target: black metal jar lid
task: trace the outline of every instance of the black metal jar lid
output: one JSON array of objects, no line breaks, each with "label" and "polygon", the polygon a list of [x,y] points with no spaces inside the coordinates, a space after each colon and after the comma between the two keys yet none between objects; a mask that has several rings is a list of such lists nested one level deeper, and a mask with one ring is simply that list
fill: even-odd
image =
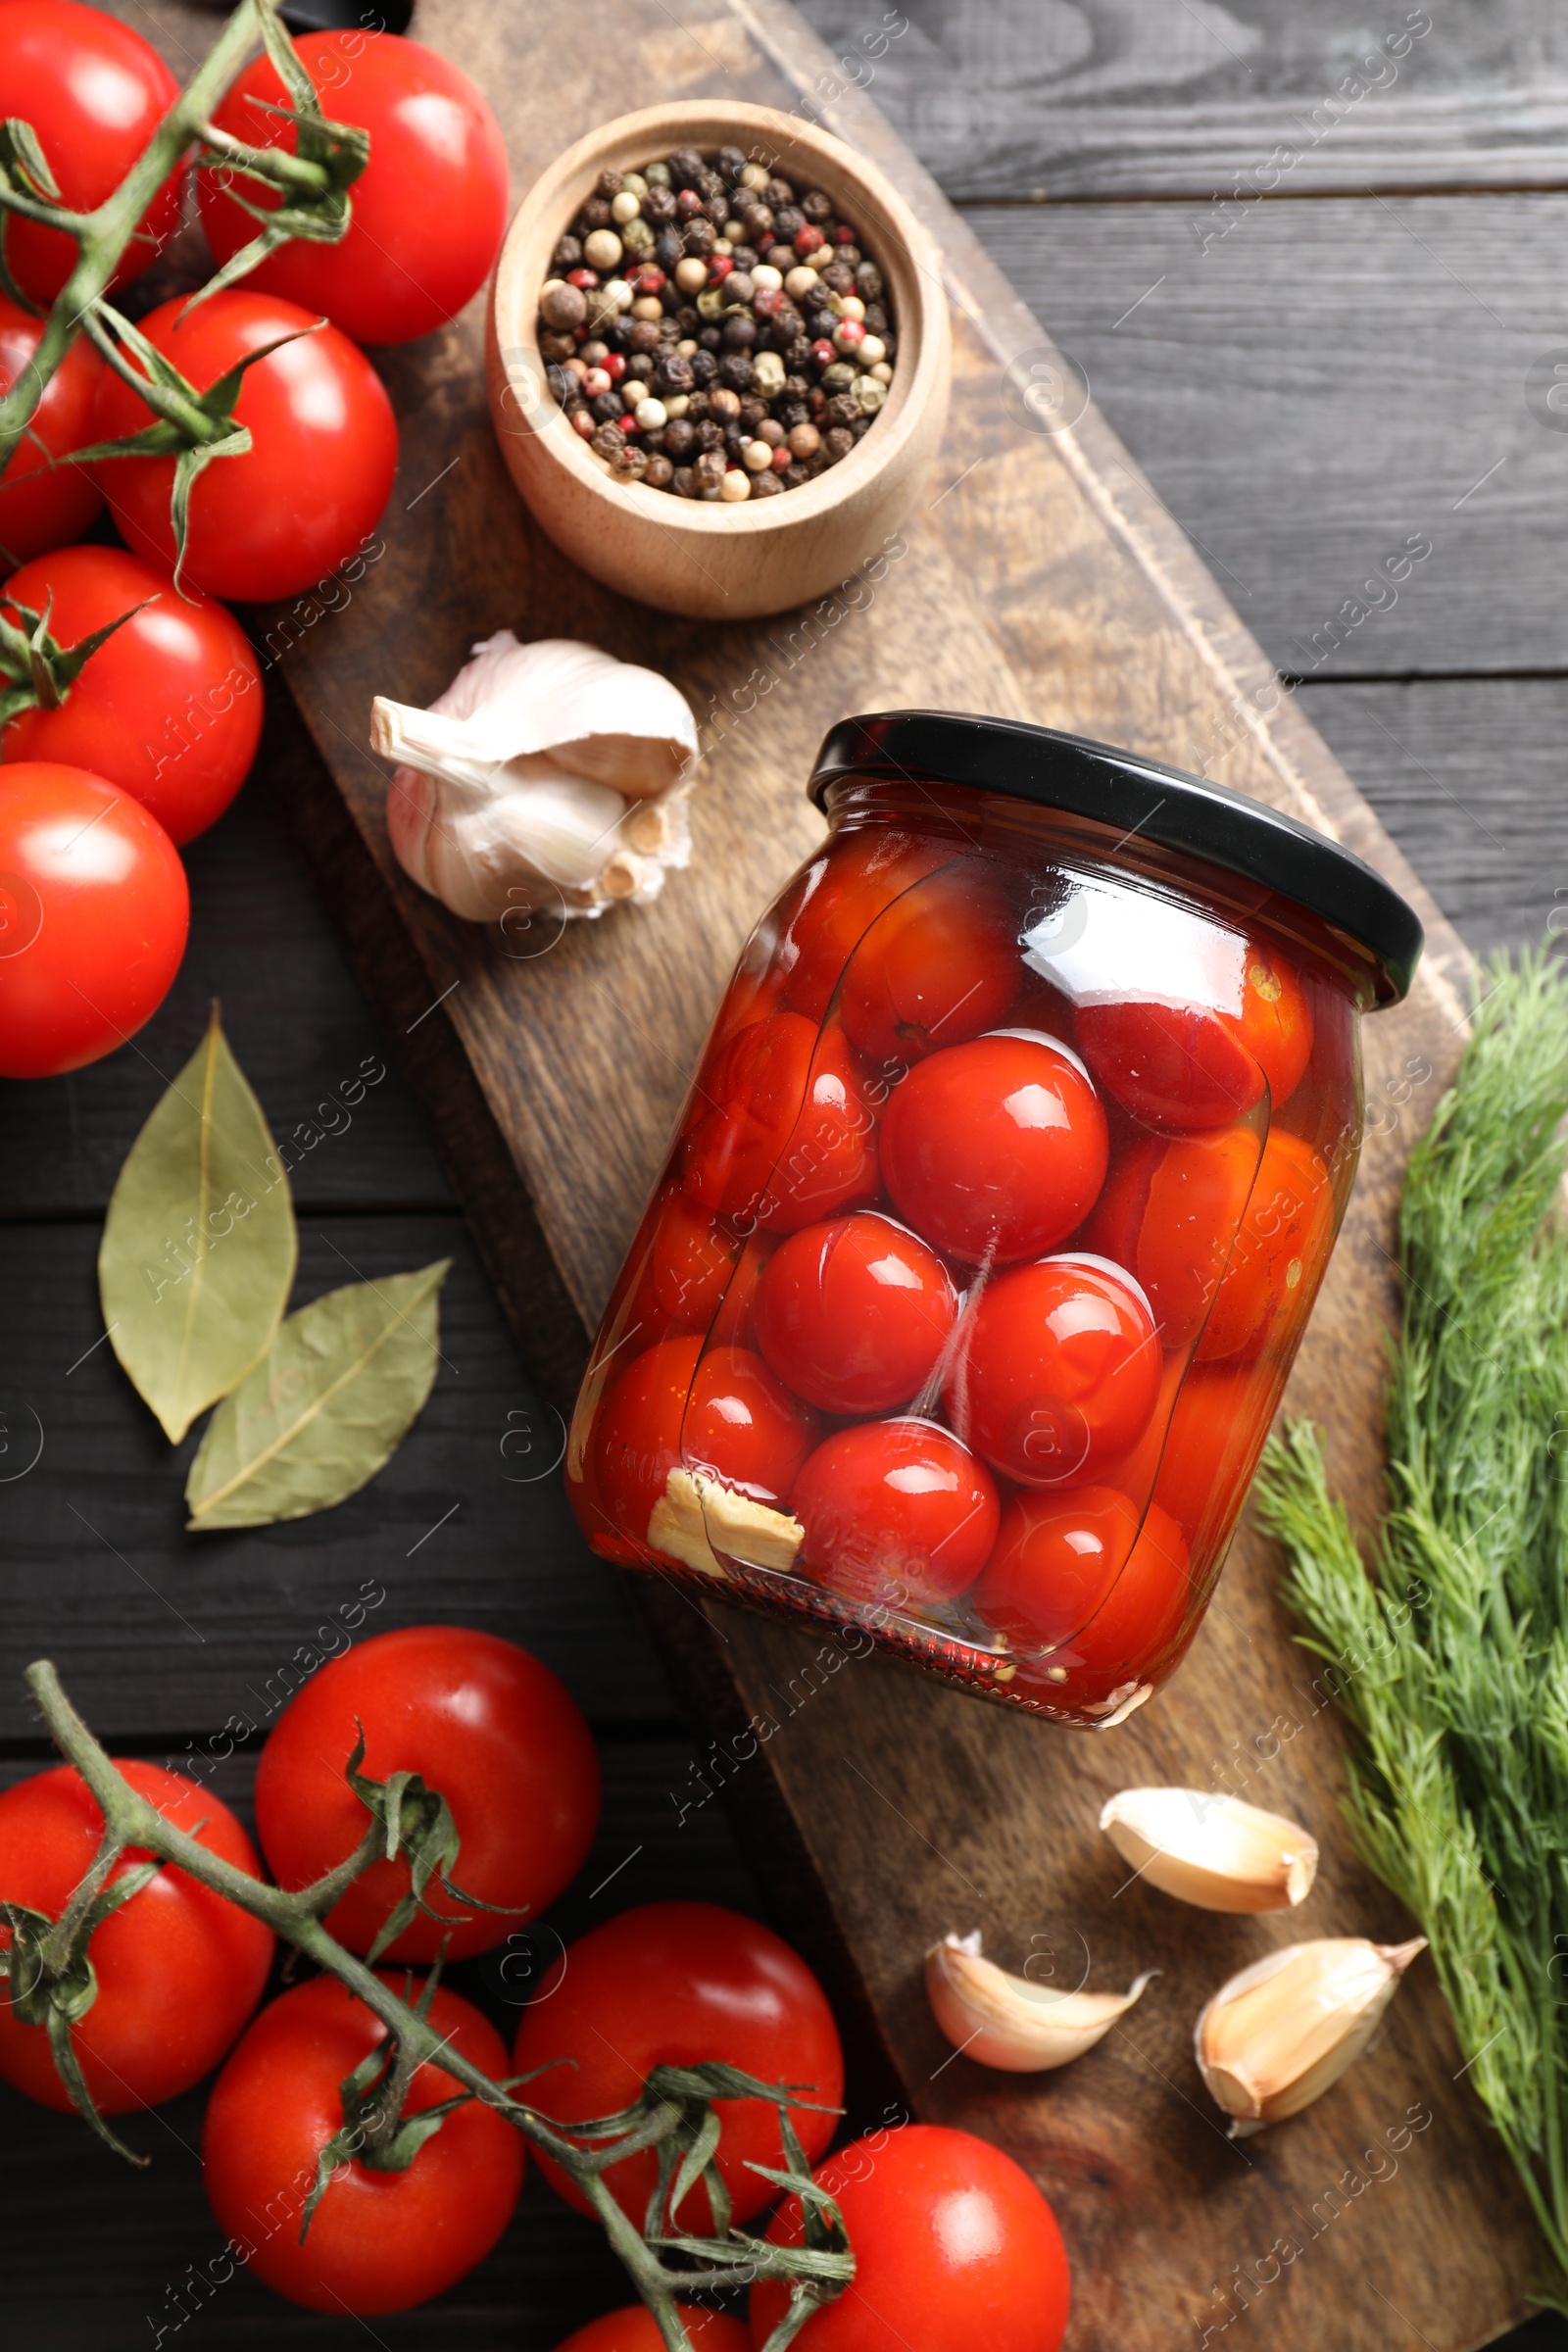
[{"label": "black metal jar lid", "polygon": [[949,783],[1063,810],[1204,860],[1295,902],[1364,948],[1376,964],[1380,1004],[1406,996],[1424,945],[1423,927],[1412,907],[1369,865],[1352,853],[1269,807],[1200,777],[1072,734],[1017,722],[961,713],[906,710],[849,717],[828,732],[818,756],[808,792],[820,808],[831,784],[854,777]]}]

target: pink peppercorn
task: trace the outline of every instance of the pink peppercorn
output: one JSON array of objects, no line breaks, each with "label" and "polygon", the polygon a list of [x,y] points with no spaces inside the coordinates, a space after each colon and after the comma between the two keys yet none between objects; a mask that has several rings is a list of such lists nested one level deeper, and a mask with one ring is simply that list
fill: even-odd
[{"label": "pink peppercorn", "polygon": [[851,225],[841,221],[834,232],[834,241],[841,244],[858,243],[858,231]]},{"label": "pink peppercorn", "polygon": [[626,364],[625,356],[618,352],[609,352],[601,363],[601,367],[612,383],[617,381],[624,375]]},{"label": "pink peppercorn", "polygon": [[601,366],[586,370],[581,380],[583,392],[588,399],[598,398],[611,390],[612,380],[605,367]]},{"label": "pink peppercorn", "polygon": [[774,471],[781,473],[794,462],[791,451],[786,443],[772,450],[771,466]]},{"label": "pink peppercorn", "polygon": [[865,340],[866,331],[862,321],[846,318],[837,327],[834,340],[842,351],[851,351]]},{"label": "pink peppercorn", "polygon": [[720,284],[733,272],[735,264],[730,256],[715,256],[708,263],[710,283]]},{"label": "pink peppercorn", "polygon": [[833,363],[838,356],[832,343],[825,338],[812,342],[810,356],[817,368],[824,368]]},{"label": "pink peppercorn", "polygon": [[821,248],[826,241],[820,229],[808,222],[797,233],[793,240],[794,251],[802,258]]},{"label": "pink peppercorn", "polygon": [[571,424],[580,437],[587,439],[591,438],[596,428],[595,420],[587,409],[580,409],[572,413]]},{"label": "pink peppercorn", "polygon": [[648,265],[638,270],[632,281],[636,294],[643,296],[657,296],[662,291],[666,283],[665,272],[656,266]]},{"label": "pink peppercorn", "polygon": [[599,272],[583,266],[572,270],[567,274],[566,282],[585,291],[597,288],[600,283]]}]

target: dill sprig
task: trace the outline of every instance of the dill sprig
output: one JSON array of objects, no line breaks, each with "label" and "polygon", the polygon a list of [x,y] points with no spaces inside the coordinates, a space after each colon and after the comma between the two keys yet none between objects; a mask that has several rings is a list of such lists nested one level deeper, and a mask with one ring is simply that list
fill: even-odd
[{"label": "dill sprig", "polygon": [[1568,1225],[1559,1208],[1568,1100],[1568,973],[1544,953],[1489,969],[1458,1073],[1408,1163],[1399,1221],[1404,1308],[1388,1392],[1389,1508],[1368,1574],[1342,1505],[1330,1496],[1316,1431],[1299,1422],[1269,1442],[1256,1491],[1260,1519],[1288,1555],[1281,1595],[1304,1629],[1298,1640],[1331,1663],[1338,1699],[1352,1731],[1347,1811],[1360,1854],[1406,1905],[1429,1939],[1469,2075],[1526,2187],[1545,2241],[1538,2300],[1568,2314]]}]

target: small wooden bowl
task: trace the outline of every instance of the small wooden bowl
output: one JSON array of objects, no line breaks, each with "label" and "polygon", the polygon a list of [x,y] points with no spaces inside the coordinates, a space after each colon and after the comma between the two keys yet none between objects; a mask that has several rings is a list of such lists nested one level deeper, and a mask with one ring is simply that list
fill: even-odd
[{"label": "small wooden bowl", "polygon": [[[880,551],[913,503],[946,420],[952,345],[939,257],[931,239],[885,178],[839,140],[780,112],[753,105],[710,101],[653,107],[618,118],[571,146],[536,182],[514,219],[497,265],[486,329],[490,408],[505,461],[530,510],[553,540],[583,569],[617,591],[664,612],[735,619],[783,611],[824,595]],[[604,169],[632,170],[687,144],[709,153],[734,143],[802,188],[820,187],[856,226],[886,281],[899,346],[888,399],[852,454],[809,483],[775,497],[732,504],[686,499],[637,483],[621,485],[570,425],[549,388],[536,337],[538,296],[556,244]]]}]

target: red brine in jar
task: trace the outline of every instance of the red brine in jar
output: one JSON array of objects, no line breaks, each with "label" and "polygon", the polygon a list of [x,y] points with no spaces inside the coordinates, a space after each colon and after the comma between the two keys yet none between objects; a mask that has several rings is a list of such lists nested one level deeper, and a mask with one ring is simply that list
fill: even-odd
[{"label": "red brine in jar", "polygon": [[1046,730],[937,713],[848,720],[828,738],[811,787],[830,832],[760,925],[741,960],[597,1341],[567,1445],[567,1492],[593,1549],[773,1611],[865,1631],[878,1646],[991,1697],[1086,1727],[1120,1722],[1174,1669],[1197,1633],[1344,1214],[1359,1145],[1358,1018],[1407,990],[1422,944],[1417,918],[1377,874],[1333,843],[1205,781]]}]

